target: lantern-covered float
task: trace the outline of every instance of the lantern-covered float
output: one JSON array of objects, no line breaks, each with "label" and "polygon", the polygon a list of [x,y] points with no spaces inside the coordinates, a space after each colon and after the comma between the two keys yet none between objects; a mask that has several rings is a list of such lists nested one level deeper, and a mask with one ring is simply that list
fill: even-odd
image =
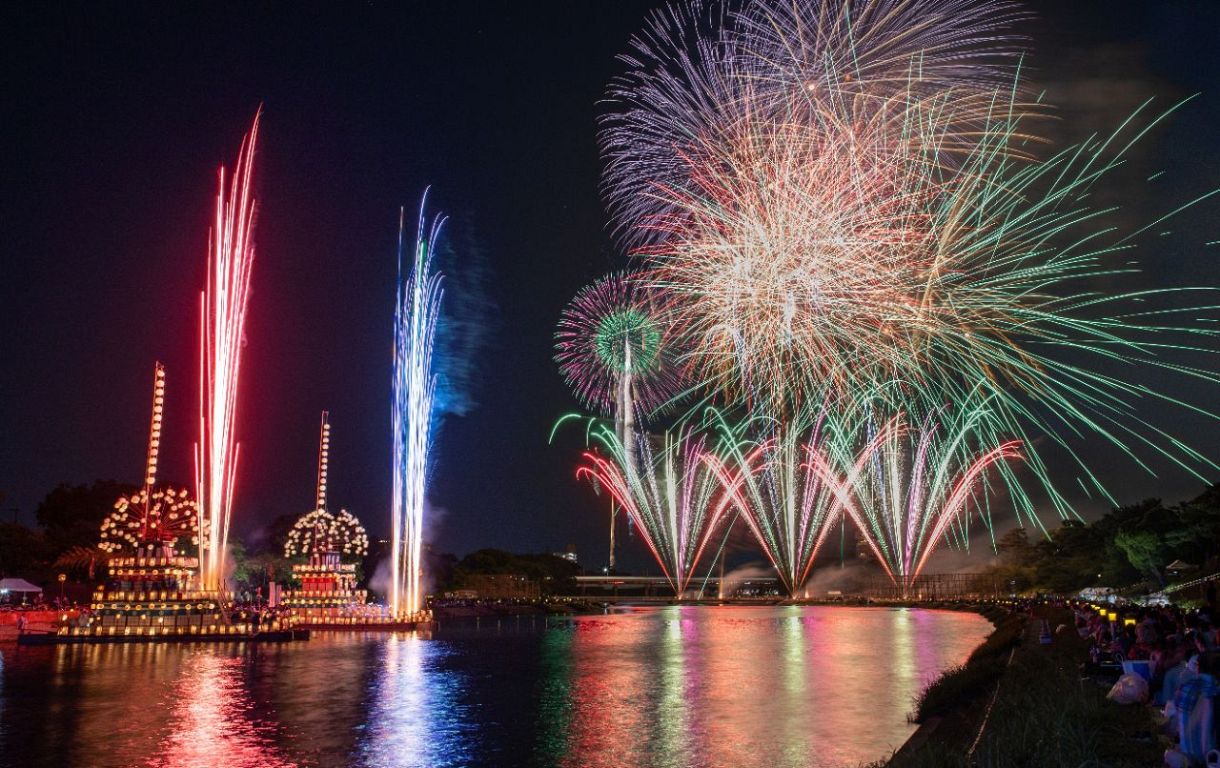
[{"label": "lantern-covered float", "polygon": [[268,611],[235,610],[231,595],[223,589],[209,590],[202,585],[199,575],[201,542],[206,542],[207,525],[188,489],[159,485],[157,479],[166,384],[165,367],[159,362],[155,365],[151,424],[143,484],[138,491],[121,496],[102,523],[98,546],[106,560],[107,580],[94,591],[88,609],[65,615],[53,635],[22,635],[21,642],[29,644],[47,643],[233,640],[289,640],[307,638],[307,632],[293,631],[291,617]]},{"label": "lantern-covered float", "polygon": [[285,591],[280,603],[295,620],[295,626],[308,629],[414,629],[421,623],[394,620],[386,606],[370,602],[368,591],[358,587],[358,562],[368,554],[369,542],[367,533],[360,521],[344,508],[335,513],[329,510],[327,493],[330,449],[330,425],[328,412],[322,413],[319,440],[315,508],[300,517],[289,532],[284,549],[285,558],[298,561],[292,565],[293,587]]}]

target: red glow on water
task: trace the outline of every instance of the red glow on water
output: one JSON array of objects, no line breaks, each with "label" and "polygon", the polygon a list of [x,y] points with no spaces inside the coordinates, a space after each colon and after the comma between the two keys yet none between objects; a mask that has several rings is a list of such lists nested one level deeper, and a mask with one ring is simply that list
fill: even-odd
[{"label": "red glow on water", "polygon": [[170,730],[164,737],[161,751],[146,763],[153,768],[210,768],[221,765],[231,768],[293,768],[298,764],[280,756],[275,744],[276,728],[264,721],[251,718],[254,704],[245,687],[242,673],[245,660],[240,657],[226,657],[204,653],[189,658],[188,667],[178,679],[174,693],[174,705],[168,722]]}]

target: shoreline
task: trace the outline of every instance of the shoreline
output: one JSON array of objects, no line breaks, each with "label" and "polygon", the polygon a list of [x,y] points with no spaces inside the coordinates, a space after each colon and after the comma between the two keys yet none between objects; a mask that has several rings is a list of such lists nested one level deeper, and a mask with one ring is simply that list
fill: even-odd
[{"label": "shoreline", "polygon": [[948,600],[928,601],[906,600],[886,600],[871,598],[824,600],[820,599],[800,599],[758,598],[683,600],[654,598],[622,598],[612,601],[583,598],[558,598],[548,601],[509,603],[481,602],[476,604],[455,606],[433,605],[434,617],[452,619],[482,617],[540,615],[558,616],[569,615],[595,615],[614,608],[712,607],[790,607],[913,608],[936,610],[970,611],[980,614],[986,607],[994,607],[997,603],[980,600]]},{"label": "shoreline", "polygon": [[[913,703],[917,708],[929,690],[943,681],[957,670],[967,668],[986,645],[996,639],[1005,621],[1014,618],[1014,613],[1002,614],[995,603],[975,603],[952,606],[940,606],[940,610],[951,610],[977,613],[992,624],[992,630],[971,653],[963,664],[946,670],[935,679],[929,682],[917,701]],[[941,725],[946,721],[945,715],[928,715],[917,721],[917,728],[911,735],[888,759],[876,764],[887,766],[896,761],[908,758],[934,741]],[[1005,643],[1005,647],[1011,644],[1013,652],[1019,637],[1009,643]],[[912,711],[909,716],[918,717],[918,711]]]},{"label": "shoreline", "polygon": [[[921,722],[918,731],[889,758],[868,764],[868,768],[963,768],[977,764],[998,768],[1035,765],[1047,768],[1064,768],[1091,765],[1125,768],[1161,765],[1163,748],[1151,734],[1152,722],[1145,706],[1119,705],[1105,698],[1109,688],[1081,675],[1079,665],[1086,656],[1086,642],[1075,632],[1071,609],[1055,603],[1029,603],[1027,609],[1002,616],[992,634],[960,667],[949,670],[928,685],[911,714]],[[1049,643],[1042,631],[1043,621],[1050,625]]]}]

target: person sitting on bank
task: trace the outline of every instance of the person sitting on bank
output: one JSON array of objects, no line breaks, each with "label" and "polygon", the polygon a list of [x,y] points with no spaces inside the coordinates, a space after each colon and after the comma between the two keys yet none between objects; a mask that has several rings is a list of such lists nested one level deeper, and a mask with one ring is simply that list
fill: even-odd
[{"label": "person sitting on bank", "polygon": [[1216,748],[1215,724],[1214,720],[1216,699],[1220,691],[1220,683],[1215,676],[1217,671],[1217,654],[1200,654],[1198,658],[1198,674],[1182,684],[1173,700],[1173,720],[1177,727],[1178,746],[1165,751],[1165,763],[1172,768],[1183,768],[1204,763],[1209,752]]}]

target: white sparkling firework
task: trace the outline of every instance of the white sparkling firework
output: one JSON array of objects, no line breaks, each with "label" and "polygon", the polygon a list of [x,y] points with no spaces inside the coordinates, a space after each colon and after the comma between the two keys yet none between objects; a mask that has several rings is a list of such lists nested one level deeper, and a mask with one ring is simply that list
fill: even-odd
[{"label": "white sparkling firework", "polygon": [[424,213],[427,197],[426,191],[421,205],[408,273],[403,271],[403,237],[406,222],[400,217],[398,288],[395,308],[392,387],[393,469],[393,490],[391,512],[391,573],[390,606],[394,616],[414,616],[423,609],[421,554],[422,550],[423,512],[428,474],[434,399],[438,379],[433,369],[433,350],[443,294],[441,274],[433,271],[432,256],[445,219],[440,215],[427,224]]}]

